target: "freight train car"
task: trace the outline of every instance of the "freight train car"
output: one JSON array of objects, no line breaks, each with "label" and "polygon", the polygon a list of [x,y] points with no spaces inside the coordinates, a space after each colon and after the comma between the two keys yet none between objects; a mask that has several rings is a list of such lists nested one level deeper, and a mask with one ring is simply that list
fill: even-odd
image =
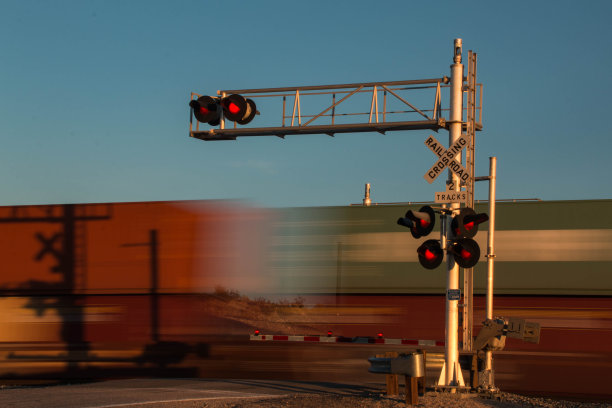
[{"label": "freight train car", "polygon": [[[263,223],[265,211],[223,202],[156,202],[71,205],[21,206],[0,208],[0,250],[2,262],[0,278],[0,378],[48,378],[119,375],[146,370],[146,365],[165,366],[182,361],[188,353],[203,354],[197,343],[211,335],[244,333],[244,328],[218,310],[219,304],[209,301],[216,287],[233,287],[237,278],[240,284],[256,288],[260,279],[256,273],[248,274],[246,270],[262,270],[267,255],[263,246],[267,241],[258,235],[267,229]],[[198,375],[188,369],[180,375]]]},{"label": "freight train car", "polygon": [[[275,238],[275,255],[279,290],[298,293],[307,293],[438,294],[444,292],[446,281],[446,264],[431,271],[425,270],[418,264],[416,249],[424,240],[439,237],[438,227],[428,236],[418,240],[414,239],[407,229],[395,223],[409,209],[417,210],[419,206],[396,206],[311,208],[284,210],[283,222]],[[565,295],[612,296],[612,276],[609,272],[612,265],[612,200],[589,201],[555,201],[502,202],[497,204],[495,283],[496,294],[513,295]],[[483,294],[486,286],[486,262],[480,262],[475,269],[475,293]],[[483,254],[486,253],[486,223],[475,238],[479,243]],[[476,212],[487,212],[487,204],[477,205]]]},{"label": "freight train car", "polygon": [[[296,334],[333,332],[344,336],[367,336],[382,332],[388,337],[443,340],[446,274],[444,265],[428,271],[417,263],[416,249],[424,239],[436,237],[439,229],[419,241],[395,221],[409,209],[418,210],[419,205],[260,209],[233,202],[191,201],[186,202],[121,203],[0,207],[0,327],[0,377],[5,379],[101,377],[135,375],[171,375],[204,376],[219,375],[206,370],[211,342],[247,338],[251,330]],[[542,342],[538,345],[508,342],[508,348],[530,352],[567,352],[612,353],[609,338],[612,327],[612,200],[589,201],[523,202],[497,203],[495,291],[495,315],[524,317],[542,324]],[[482,260],[475,270],[475,322],[484,319],[485,264]],[[486,227],[475,237],[485,252]],[[476,211],[486,212],[486,205],[480,204]]]}]

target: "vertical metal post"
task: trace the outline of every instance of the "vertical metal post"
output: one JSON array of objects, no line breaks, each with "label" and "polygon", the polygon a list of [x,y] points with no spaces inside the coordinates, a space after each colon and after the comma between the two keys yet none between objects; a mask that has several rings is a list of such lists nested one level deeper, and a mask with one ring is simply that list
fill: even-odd
[{"label": "vertical metal post", "polygon": [[[445,212],[442,212],[440,216],[440,237],[441,247],[445,252],[448,248],[447,247],[446,235],[447,227],[447,216]],[[447,204],[442,204],[442,208],[445,209],[447,208]]]},{"label": "vertical metal post", "polygon": [[376,119],[376,123],[378,123],[378,104],[377,91],[377,87],[375,84],[373,88],[371,106],[369,118],[369,123],[372,123],[372,117],[375,109]]},{"label": "vertical metal post", "polygon": [[[451,256],[447,256],[447,271],[446,315],[445,362],[438,383],[442,386],[464,386],[463,378],[459,364],[458,337],[458,300],[450,300],[449,293],[459,290],[459,267]],[[462,39],[454,39],[454,62],[451,66],[451,85],[449,125],[449,147],[461,136],[463,108],[463,66],[461,62],[462,44]],[[447,182],[452,189],[458,192],[461,188],[459,177],[449,170],[449,177]],[[458,203],[454,203],[449,206],[452,211],[456,211],[460,208]],[[451,238],[451,227],[447,224],[447,239]],[[456,161],[461,161],[461,154],[455,155]],[[447,222],[451,222],[450,216]]]},{"label": "vertical metal post", "polygon": [[301,126],[301,118],[300,99],[299,90],[296,90],[295,95],[294,105],[293,109],[291,125],[293,128],[294,124],[296,111],[297,108],[298,120],[298,126]]},{"label": "vertical metal post", "polygon": [[436,89],[434,104],[433,113],[432,119],[438,119],[438,115],[440,110],[439,107],[440,99],[441,95],[440,88],[440,84],[438,81]]},{"label": "vertical metal post", "polygon": [[335,92],[332,96],[332,107],[333,105],[332,111],[331,124],[334,125],[335,123],[335,99],[336,97]]},{"label": "vertical metal post", "polygon": [[462,309],[463,319],[463,345],[462,349],[465,351],[472,351],[473,345],[473,284],[474,268],[463,268],[463,288],[464,288]]},{"label": "vertical metal post", "polygon": [[286,96],[283,96],[283,102],[282,119],[282,127],[286,126],[285,125],[286,107]]},{"label": "vertical metal post", "polygon": [[[493,291],[494,269],[494,257],[495,259],[494,246],[495,218],[496,186],[496,157],[490,157],[489,182],[489,215],[487,245],[487,280],[486,303],[486,319],[493,319]],[[494,383],[493,364],[492,351],[486,350],[484,374],[487,385],[490,389],[495,388]]]},{"label": "vertical metal post", "polygon": [[387,91],[385,90],[383,94],[384,95],[383,104],[383,122],[386,122],[386,116],[387,98]]},{"label": "vertical metal post", "polygon": [[365,185],[365,189],[363,203],[364,206],[371,206],[370,191],[371,186],[370,183],[366,183]]},{"label": "vertical metal post", "polygon": [[[224,115],[221,115],[220,124],[220,128],[221,130],[225,129],[225,119]],[[223,99],[227,97],[227,94],[224,92],[221,93],[221,98]]]},{"label": "vertical metal post", "polygon": [[342,261],[342,243],[338,241],[337,246],[337,261],[336,292],[336,296],[335,298],[336,302],[336,306],[339,306],[340,301],[341,289],[341,283]]}]

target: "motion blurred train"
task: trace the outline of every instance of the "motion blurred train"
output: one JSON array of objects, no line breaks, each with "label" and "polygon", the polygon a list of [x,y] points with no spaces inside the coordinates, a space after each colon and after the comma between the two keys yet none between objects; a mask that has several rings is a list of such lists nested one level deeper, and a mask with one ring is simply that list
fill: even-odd
[{"label": "motion blurred train", "polygon": [[[130,370],[154,365],[168,369],[185,363],[190,355],[205,359],[210,341],[246,339],[253,330],[292,334],[323,334],[330,331],[339,336],[372,336],[378,333],[397,338],[443,339],[446,283],[446,264],[429,271],[418,263],[416,249],[425,239],[436,238],[438,226],[429,237],[417,239],[395,221],[410,209],[418,210],[420,205],[397,205],[262,209],[236,202],[214,201],[159,202],[49,205],[0,207],[0,379],[129,375]],[[612,200],[497,202],[494,315],[525,318],[542,324],[541,341],[538,345],[507,341],[507,348],[520,350],[593,352],[610,354],[612,349]],[[483,256],[474,271],[474,320],[477,326],[484,318],[486,263]],[[484,223],[475,238],[485,253],[487,231]],[[208,376],[204,371],[194,369],[180,375]],[[487,212],[487,202],[476,205],[476,212]]]}]

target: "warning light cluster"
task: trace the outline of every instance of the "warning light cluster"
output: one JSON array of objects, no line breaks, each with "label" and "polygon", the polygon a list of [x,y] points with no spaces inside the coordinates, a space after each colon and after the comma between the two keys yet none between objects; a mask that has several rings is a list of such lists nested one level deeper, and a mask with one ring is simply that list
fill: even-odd
[{"label": "warning light cluster", "polygon": [[[448,253],[453,256],[454,261],[462,268],[470,268],[476,265],[480,257],[480,249],[476,241],[472,239],[478,231],[478,225],[489,220],[488,214],[483,213],[477,214],[473,209],[465,207],[453,218],[451,224],[452,235],[445,248]],[[435,210],[429,206],[423,206],[417,211],[409,210],[404,217],[398,219],[397,223],[410,229],[412,236],[417,239],[429,235],[433,230],[435,223]],[[444,250],[439,239],[428,239],[417,248],[417,253],[420,265],[428,269],[435,269],[441,264],[444,258]]]},{"label": "warning light cluster", "polygon": [[244,125],[250,123],[258,112],[254,101],[237,94],[232,94],[225,97],[200,96],[196,99],[192,99],[189,104],[196,119],[200,122],[215,126],[219,125],[222,118]]}]

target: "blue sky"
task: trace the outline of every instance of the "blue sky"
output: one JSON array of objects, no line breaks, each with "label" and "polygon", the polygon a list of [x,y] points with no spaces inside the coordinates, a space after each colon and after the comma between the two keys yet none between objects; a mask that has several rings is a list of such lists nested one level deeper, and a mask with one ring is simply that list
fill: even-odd
[{"label": "blue sky", "polygon": [[[470,49],[478,53],[478,80],[484,84],[483,131],[477,134],[477,176],[487,175],[489,155],[498,157],[498,198],[585,199],[612,198],[612,182],[607,174],[612,138],[607,122],[612,106],[612,23],[612,3],[608,1],[421,2],[409,1],[233,1],[60,1],[0,0],[0,205],[210,199],[241,199],[267,207],[343,205],[361,202],[365,182],[371,183],[373,202],[431,201],[435,191],[444,191],[443,179],[429,185],[422,177],[436,159],[423,143],[429,131],[323,135],[240,138],[236,141],[206,142],[188,137],[189,92],[215,95],[216,90],[434,78],[451,74],[453,38],[463,38],[465,56]],[[476,198],[487,198],[487,186],[478,183]],[[441,131],[436,138],[447,141],[447,132]]]}]

